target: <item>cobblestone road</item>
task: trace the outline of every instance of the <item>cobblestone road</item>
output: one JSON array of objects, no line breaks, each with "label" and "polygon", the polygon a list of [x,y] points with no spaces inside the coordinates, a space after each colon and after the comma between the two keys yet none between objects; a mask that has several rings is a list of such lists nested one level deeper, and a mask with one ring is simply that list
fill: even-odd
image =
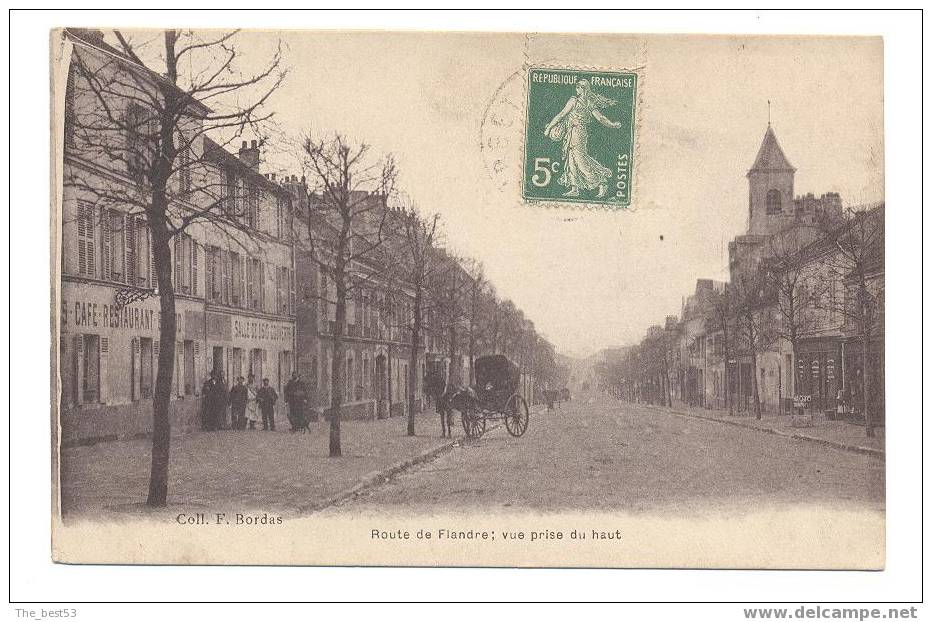
[{"label": "cobblestone road", "polygon": [[591,403],[571,402],[554,412],[533,417],[525,437],[513,439],[500,427],[477,441],[456,448],[429,463],[414,468],[351,502],[347,502],[327,512],[480,510],[624,510],[632,513],[738,511],[748,507],[787,507],[803,504],[827,504],[834,508],[884,510],[884,459],[863,455],[716,422],[677,416],[663,411],[602,398]]}]

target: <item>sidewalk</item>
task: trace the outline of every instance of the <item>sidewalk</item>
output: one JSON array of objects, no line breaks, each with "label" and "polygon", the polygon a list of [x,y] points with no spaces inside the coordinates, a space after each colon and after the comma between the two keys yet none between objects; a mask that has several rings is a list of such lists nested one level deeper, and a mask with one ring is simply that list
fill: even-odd
[{"label": "sidewalk", "polygon": [[144,506],[148,485],[151,444],[149,439],[118,441],[61,449],[62,510],[67,517],[146,514],[173,516],[181,512],[267,512],[288,515],[310,512],[333,503],[414,463],[427,459],[461,441],[463,432],[457,416],[454,423],[455,439],[441,438],[439,416],[431,411],[417,414],[417,437],[406,436],[407,419],[403,417],[372,421],[345,421],[341,423],[342,458],[328,458],[329,422],[311,422],[311,434],[291,433],[287,421],[280,421],[276,433],[259,430],[200,432],[172,438],[169,479],[169,508],[153,511]]},{"label": "sidewalk", "polygon": [[846,422],[825,420],[814,423],[811,427],[791,427],[792,417],[764,413],[761,420],[757,420],[753,413],[741,412],[730,416],[727,410],[715,410],[689,406],[678,402],[673,408],[654,406],[656,408],[690,417],[700,418],[755,429],[765,432],[806,441],[819,443],[839,449],[883,457],[885,455],[884,428],[880,427],[875,430],[876,436],[872,438],[865,437],[865,427]]}]

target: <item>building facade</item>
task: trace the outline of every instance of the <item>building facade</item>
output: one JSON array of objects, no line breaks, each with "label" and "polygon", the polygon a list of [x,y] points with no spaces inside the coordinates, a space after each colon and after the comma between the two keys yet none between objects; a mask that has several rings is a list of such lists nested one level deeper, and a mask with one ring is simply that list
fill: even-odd
[{"label": "building facade", "polygon": [[[82,115],[99,109],[99,94],[85,82],[87,73],[76,70],[79,65],[98,72],[121,71],[126,60],[92,33],[69,33],[74,48],[66,95],[62,210],[59,371],[62,442],[66,444],[96,439],[126,438],[150,433],[152,424],[152,397],[160,348],[160,309],[151,235],[138,202],[113,200],[121,194],[130,197],[140,192],[139,172],[126,157],[109,157],[104,143],[81,123]],[[195,219],[173,238],[171,257],[177,323],[172,394],[173,429],[184,432],[197,426],[201,385],[213,370],[228,381],[237,376],[268,378],[273,386],[282,387],[293,367],[295,345],[294,256],[285,224],[291,212],[290,193],[258,173],[258,148],[244,144],[238,158],[207,137],[198,136],[178,158],[184,164],[171,181],[172,212],[182,215],[205,210],[208,203],[218,202],[217,207],[234,206],[237,221],[233,227]],[[122,119],[138,113],[138,97],[110,92],[107,105]],[[179,125],[182,132],[199,133],[196,110]],[[141,74],[139,84],[155,85],[159,76]],[[138,135],[130,134],[113,140],[138,140]]]}]

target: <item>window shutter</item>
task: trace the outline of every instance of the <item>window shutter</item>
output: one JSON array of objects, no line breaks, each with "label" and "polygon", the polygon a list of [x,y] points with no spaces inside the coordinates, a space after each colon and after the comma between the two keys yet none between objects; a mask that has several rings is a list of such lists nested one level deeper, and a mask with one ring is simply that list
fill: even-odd
[{"label": "window shutter", "polygon": [[290,314],[295,315],[296,313],[296,298],[295,279],[295,275],[293,270],[289,270],[289,308]]},{"label": "window shutter", "polygon": [[205,294],[208,301],[215,301],[217,297],[214,285],[214,262],[216,257],[217,251],[216,247],[208,246],[205,249],[205,257],[206,261],[205,266]]},{"label": "window shutter", "polygon": [[244,262],[245,268],[244,272],[245,286],[245,291],[244,308],[251,308],[252,306],[253,273],[252,266],[252,261],[249,257],[244,257]]},{"label": "window shutter", "polygon": [[192,263],[191,272],[191,293],[194,295],[198,295],[198,265],[199,245],[195,242],[193,238],[188,238],[190,239]]},{"label": "window shutter", "polygon": [[266,309],[265,302],[265,266],[263,262],[259,261],[258,263],[257,276],[257,284],[259,296],[259,310],[263,311]]},{"label": "window shutter", "polygon": [[126,248],[124,255],[125,266],[124,267],[124,273],[126,276],[126,282],[131,285],[136,285],[136,252],[137,248],[136,241],[136,218],[132,215],[126,215],[124,219],[124,229],[125,233],[124,237]]},{"label": "window shutter", "polygon": [[231,266],[230,262],[231,256],[229,250],[222,250],[220,256],[220,262],[222,273],[221,284],[223,300],[224,304],[229,304],[231,300],[231,289],[230,285],[231,281]]},{"label": "window shutter", "polygon": [[101,278],[105,280],[112,280],[111,270],[112,264],[112,244],[113,234],[109,215],[105,210],[101,209],[101,236],[102,258]]},{"label": "window shutter", "polygon": [[99,346],[100,352],[98,376],[99,390],[99,403],[106,403],[110,396],[109,356],[109,337],[100,337]]},{"label": "window shutter", "polygon": [[174,272],[173,270],[174,278],[173,284],[176,291],[177,291],[182,287],[181,270],[182,251],[181,234],[177,234],[174,239]]},{"label": "window shutter", "polygon": [[80,405],[83,401],[83,377],[84,339],[82,334],[74,335],[74,381],[73,385],[74,389],[74,403]]},{"label": "window shutter", "polygon": [[238,293],[239,299],[239,306],[244,307],[248,306],[246,290],[246,272],[248,263],[248,259],[244,254],[239,257],[240,264],[239,281],[239,289]]},{"label": "window shutter", "polygon": [[150,227],[147,227],[147,233],[149,237],[149,265],[150,287],[154,288],[158,288],[158,280],[155,268],[154,251],[154,237]]},{"label": "window shutter", "polygon": [[135,337],[131,339],[131,359],[130,372],[131,398],[134,402],[140,398],[140,383],[139,383],[141,363],[140,348],[140,343],[138,338]]}]

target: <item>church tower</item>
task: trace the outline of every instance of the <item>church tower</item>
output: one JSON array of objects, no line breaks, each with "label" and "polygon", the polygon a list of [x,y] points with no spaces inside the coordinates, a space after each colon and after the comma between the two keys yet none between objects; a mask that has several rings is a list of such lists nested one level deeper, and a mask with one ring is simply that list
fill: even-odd
[{"label": "church tower", "polygon": [[769,122],[763,140],[753,165],[747,174],[749,182],[749,221],[747,234],[752,235],[770,235],[777,232],[794,214],[794,179],[795,169],[789,162],[779,144],[772,128]]}]

